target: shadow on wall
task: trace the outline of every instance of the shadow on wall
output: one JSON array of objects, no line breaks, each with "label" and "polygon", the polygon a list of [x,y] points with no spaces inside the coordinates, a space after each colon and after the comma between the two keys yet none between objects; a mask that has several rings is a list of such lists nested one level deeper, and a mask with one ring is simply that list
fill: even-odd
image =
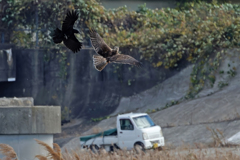
[{"label": "shadow on wall", "polygon": [[[110,64],[101,72],[95,70],[92,60],[92,55],[95,54],[93,49],[82,49],[81,52],[74,54],[68,52],[65,57],[59,54],[52,53],[48,53],[44,50],[24,49],[13,49],[13,51],[16,55],[16,82],[0,82],[0,97],[33,97],[35,105],[62,105],[62,110],[66,109],[68,113],[65,115],[64,119],[66,119],[84,117],[90,118],[101,117],[112,113],[118,105],[121,97],[127,97],[150,88],[178,72],[175,70],[170,71],[165,69],[158,69],[153,67],[149,62],[143,61],[143,65],[142,68],[133,67],[129,65],[115,64]],[[138,59],[140,56],[136,50],[132,52],[123,52],[129,54]]]}]

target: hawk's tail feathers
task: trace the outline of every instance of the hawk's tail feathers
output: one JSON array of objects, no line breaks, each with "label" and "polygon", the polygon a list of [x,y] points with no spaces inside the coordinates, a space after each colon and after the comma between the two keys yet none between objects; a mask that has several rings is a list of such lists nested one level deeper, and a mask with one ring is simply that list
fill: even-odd
[{"label": "hawk's tail feathers", "polygon": [[106,58],[103,57],[98,55],[93,55],[93,62],[94,66],[98,71],[102,71],[108,63]]},{"label": "hawk's tail feathers", "polygon": [[57,28],[50,34],[55,44],[56,43],[61,43],[65,38],[63,32],[59,29]]}]

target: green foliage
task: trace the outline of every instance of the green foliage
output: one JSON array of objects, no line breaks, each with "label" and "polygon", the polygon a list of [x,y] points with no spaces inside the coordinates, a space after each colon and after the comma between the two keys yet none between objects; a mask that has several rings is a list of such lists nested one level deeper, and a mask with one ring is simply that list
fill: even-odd
[{"label": "green foliage", "polygon": [[154,110],[156,109],[154,109],[150,110],[152,109],[148,109],[146,112],[147,114],[154,113],[157,111],[159,111],[159,109]]},{"label": "green foliage", "polygon": [[[16,3],[10,2],[11,6],[6,11],[5,15],[2,19],[5,25],[9,24],[10,28],[18,27],[22,27],[34,29],[35,21],[34,11],[37,7],[40,19],[39,22],[39,29],[45,28],[49,30],[61,25],[61,22],[64,18],[67,9],[76,9],[80,14],[80,19],[75,26],[83,30],[82,38],[87,37],[86,26],[96,29],[101,34],[106,42],[112,46],[118,45],[119,47],[123,47],[131,49],[138,48],[142,57],[151,62],[154,67],[162,67],[168,68],[178,66],[178,62],[183,59],[187,60],[194,63],[205,56],[215,53],[220,48],[238,47],[239,35],[240,30],[238,22],[240,19],[238,15],[240,11],[239,5],[228,4],[223,4],[219,5],[200,2],[194,4],[190,10],[178,11],[180,10],[166,8],[159,10],[148,9],[145,5],[141,5],[137,11],[128,11],[126,7],[122,7],[115,9],[107,10],[94,0],[85,1],[85,0],[74,1],[69,3],[62,0],[57,2],[53,1],[40,2],[36,4],[29,2],[22,3],[18,1]],[[47,32],[40,35],[40,47],[57,46],[52,44],[48,33]],[[17,43],[20,45],[27,45],[23,42]],[[25,36],[19,36],[17,39]],[[14,33],[15,37],[18,34]]]},{"label": "green foliage", "polygon": [[[216,5],[204,3],[199,3],[194,6],[192,10],[188,11],[180,11],[173,9],[152,10],[145,7],[145,5],[140,6],[137,12],[131,11],[133,12],[127,11],[124,7],[114,10],[105,10],[106,17],[103,15],[106,19],[101,24],[101,20],[96,27],[92,22],[90,26],[98,29],[107,42],[112,46],[119,45],[117,46],[128,48],[138,48],[142,56],[141,57],[150,61],[154,67],[162,67],[169,68],[178,66],[178,62],[183,59],[195,63],[205,56],[216,54],[219,48],[229,48],[234,46],[238,47],[239,33],[239,26],[238,22],[237,9],[239,6],[230,4]],[[111,26],[104,24],[111,24]]]},{"label": "green foliage", "polygon": [[[46,48],[54,45],[50,38],[48,31],[53,29],[61,24],[61,20],[65,17],[65,13],[67,9],[71,9],[73,7],[69,3],[64,0],[56,1],[57,0],[51,1],[40,2],[26,1],[4,0],[0,3],[5,4],[5,8],[2,19],[1,26],[10,37],[9,42],[13,43],[19,46],[26,48],[33,48],[35,45],[34,34],[37,30],[42,30],[39,33],[39,46],[42,48]],[[39,18],[38,21],[38,26],[36,26],[36,15],[37,13]],[[22,30],[27,30],[28,31],[23,32]],[[15,29],[20,30],[16,32]]]},{"label": "green foliage", "polygon": [[228,86],[228,83],[226,82],[221,81],[218,83],[218,87],[221,89],[226,86]]},{"label": "green foliage", "polygon": [[182,10],[188,10],[194,7],[195,4],[198,3],[205,2],[215,4],[220,4],[230,2],[229,0],[176,0],[176,3],[177,9]]},{"label": "green foliage", "polygon": [[161,110],[166,109],[174,105],[179,104],[179,101],[172,100],[170,103],[166,103],[165,107],[161,108],[151,109],[153,110],[149,109],[145,112],[149,114],[151,113],[154,113]]},{"label": "green foliage", "polygon": [[229,69],[231,70],[227,71],[227,73],[230,77],[234,77],[236,74],[236,70],[235,72],[236,68],[232,68],[234,69]]},{"label": "green foliage", "polygon": [[215,82],[215,80],[216,80],[214,75],[209,75],[208,78],[210,80],[211,86],[212,88]]},{"label": "green foliage", "polygon": [[218,74],[224,74],[224,71],[222,70],[218,72],[220,73]]},{"label": "green foliage", "polygon": [[105,116],[103,117],[95,118],[91,118],[92,123],[93,122],[97,122],[101,121],[105,119],[109,119],[111,117],[109,116]]},{"label": "green foliage", "polygon": [[69,120],[70,118],[71,110],[69,108],[65,106],[62,110],[61,113],[61,120]]},{"label": "green foliage", "polygon": [[[111,47],[118,46],[129,50],[138,49],[141,58],[147,60],[155,67],[174,68],[178,67],[180,61],[188,61],[196,64],[191,75],[191,84],[189,92],[186,98],[194,97],[204,86],[207,79],[212,86],[215,81],[214,74],[220,64],[223,52],[226,48],[239,47],[240,33],[240,26],[239,22],[240,6],[236,4],[222,3],[226,1],[219,1],[213,0],[208,3],[197,0],[188,1],[183,9],[172,9],[168,8],[158,9],[149,9],[145,5],[140,5],[137,11],[129,11],[125,6],[114,9],[107,10],[95,0],[74,0],[70,2],[64,0],[56,1],[42,1],[37,3],[28,1],[24,2],[7,0],[6,3],[8,4],[2,18],[2,27],[7,28],[10,33],[10,41],[22,47],[31,48],[34,46],[32,33],[39,29],[47,29],[39,34],[39,48],[45,48],[58,49],[62,46],[53,44],[48,31],[54,29],[56,26],[61,27],[61,23],[65,16],[67,9],[74,9],[80,13],[80,17],[75,26],[75,28],[82,30],[81,37],[84,41],[88,40],[87,27],[94,28],[105,40]],[[12,32],[16,28],[30,29],[29,33]],[[37,29],[35,25],[35,10],[38,10],[39,20],[39,24]],[[231,70],[227,73],[231,76],[235,76],[235,71]],[[66,69],[62,68],[61,77],[65,75]],[[61,65],[66,65],[63,55]],[[129,80],[127,85],[131,85],[131,80]],[[121,81],[121,74],[118,79]],[[179,0],[178,2],[183,3]]]},{"label": "green foliage", "polygon": [[60,50],[59,49],[60,55],[59,61],[60,65],[60,70],[58,74],[59,74],[59,78],[60,77],[65,80],[66,80],[67,74],[67,56],[65,52]]}]

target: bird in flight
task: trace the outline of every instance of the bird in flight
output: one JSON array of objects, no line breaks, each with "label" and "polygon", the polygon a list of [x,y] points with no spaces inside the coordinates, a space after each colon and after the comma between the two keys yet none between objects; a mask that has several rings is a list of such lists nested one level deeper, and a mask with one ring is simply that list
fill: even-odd
[{"label": "bird in flight", "polygon": [[79,33],[79,31],[75,29],[73,29],[73,26],[75,22],[78,18],[78,13],[77,15],[76,11],[68,11],[65,20],[63,22],[62,26],[62,30],[61,30],[58,28],[55,29],[51,35],[53,39],[54,43],[58,44],[59,43],[63,42],[67,48],[68,48],[73,51],[73,53],[79,52],[82,46],[82,43],[78,41],[74,34],[75,33]]},{"label": "bird in flight", "polygon": [[140,62],[134,58],[128,55],[117,53],[119,52],[119,48],[118,47],[114,47],[114,49],[111,49],[105,42],[99,34],[94,30],[90,29],[89,33],[90,35],[90,39],[93,47],[95,51],[98,55],[93,55],[93,62],[94,66],[98,71],[102,71],[106,66],[109,63],[118,63],[134,65],[139,67],[141,66],[141,62]]}]

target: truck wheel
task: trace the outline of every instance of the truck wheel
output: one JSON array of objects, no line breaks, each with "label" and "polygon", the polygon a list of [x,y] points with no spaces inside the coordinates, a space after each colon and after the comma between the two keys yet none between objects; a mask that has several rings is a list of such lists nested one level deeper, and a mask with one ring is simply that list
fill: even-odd
[{"label": "truck wheel", "polygon": [[98,153],[99,149],[100,148],[96,145],[91,145],[90,148],[93,153]]},{"label": "truck wheel", "polygon": [[110,152],[114,152],[114,146],[110,146]]},{"label": "truck wheel", "polygon": [[144,144],[142,143],[136,143],[134,146],[134,148],[138,155],[139,154],[142,152],[145,152]]},{"label": "truck wheel", "polygon": [[164,149],[161,147],[162,146],[158,147],[158,151],[162,151]]},{"label": "truck wheel", "polygon": [[110,146],[110,151],[113,152],[119,149],[121,149],[115,144]]}]

